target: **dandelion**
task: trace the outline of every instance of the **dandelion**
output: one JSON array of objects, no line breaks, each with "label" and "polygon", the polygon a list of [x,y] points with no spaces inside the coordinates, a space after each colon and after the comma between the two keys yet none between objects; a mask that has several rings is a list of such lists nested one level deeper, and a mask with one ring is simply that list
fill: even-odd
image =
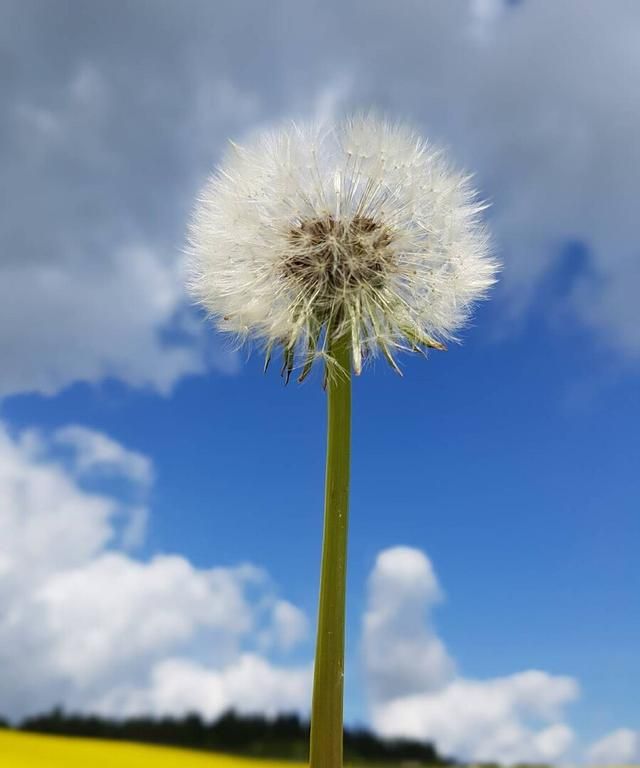
[{"label": "dandelion", "polygon": [[443,350],[468,320],[474,301],[483,298],[495,279],[497,268],[480,215],[485,206],[479,201],[468,177],[452,168],[442,153],[404,126],[366,116],[351,119],[337,126],[296,126],[263,135],[244,147],[232,144],[223,164],[207,183],[195,208],[189,232],[189,288],[198,303],[205,308],[220,330],[232,333],[241,341],[255,340],[265,348],[265,368],[278,349],[282,357],[282,372],[287,382],[295,369],[301,382],[318,361],[323,362],[328,399],[328,427],[324,534],[311,726],[310,765],[314,768],[339,768],[342,764],[342,715],[347,525],[350,447],[351,373],[360,374],[365,363],[380,353],[399,374],[399,351],[425,352],[429,349]]}]

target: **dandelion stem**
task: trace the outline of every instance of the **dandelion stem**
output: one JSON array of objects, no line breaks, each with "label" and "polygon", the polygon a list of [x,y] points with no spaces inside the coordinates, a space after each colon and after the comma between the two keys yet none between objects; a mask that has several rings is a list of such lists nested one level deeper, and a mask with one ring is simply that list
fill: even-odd
[{"label": "dandelion stem", "polygon": [[316,650],[311,720],[310,751],[310,768],[342,768],[343,744],[343,698],[346,574],[350,456],[351,410],[351,362],[348,338],[344,337],[331,343],[330,353],[341,368],[327,379],[327,440],[324,526]]}]

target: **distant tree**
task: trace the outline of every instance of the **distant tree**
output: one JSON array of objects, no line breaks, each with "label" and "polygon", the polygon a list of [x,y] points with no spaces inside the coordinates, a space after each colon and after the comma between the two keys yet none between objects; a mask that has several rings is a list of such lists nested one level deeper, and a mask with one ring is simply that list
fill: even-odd
[{"label": "distant tree", "polygon": [[[230,710],[213,722],[207,723],[197,714],[193,713],[180,718],[167,717],[163,718],[141,717],[113,720],[91,715],[67,714],[58,706],[49,713],[25,719],[19,727],[25,731],[83,737],[91,737],[187,747],[195,749],[224,751],[239,754],[306,761],[308,746],[309,724],[294,714],[280,715],[274,718],[267,718],[261,715],[243,716]],[[442,758],[432,744],[404,739],[384,740],[367,730],[346,728],[344,736],[345,758],[350,762],[387,763],[394,764],[409,763],[432,766],[451,765],[453,761]]]}]

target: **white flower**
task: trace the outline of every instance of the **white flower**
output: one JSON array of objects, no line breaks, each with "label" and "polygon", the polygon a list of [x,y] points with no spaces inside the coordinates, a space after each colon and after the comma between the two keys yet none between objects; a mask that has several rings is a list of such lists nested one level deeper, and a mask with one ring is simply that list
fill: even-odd
[{"label": "white flower", "polygon": [[397,371],[394,355],[399,348],[419,351],[427,347],[441,348],[469,318],[471,306],[495,281],[497,265],[491,255],[487,232],[479,217],[485,206],[478,201],[467,177],[451,169],[443,155],[407,128],[360,116],[335,127],[295,125],[263,135],[245,147],[232,144],[224,163],[207,183],[196,205],[189,232],[190,291],[222,330],[263,341],[269,357],[274,346],[282,348],[287,379],[296,364],[302,365],[302,379],[318,356],[331,363],[329,341],[347,337],[356,374],[360,372],[363,360],[381,350]]}]

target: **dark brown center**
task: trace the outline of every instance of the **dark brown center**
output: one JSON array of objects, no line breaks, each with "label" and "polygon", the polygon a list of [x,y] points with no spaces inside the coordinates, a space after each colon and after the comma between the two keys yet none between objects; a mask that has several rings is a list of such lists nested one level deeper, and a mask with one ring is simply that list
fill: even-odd
[{"label": "dark brown center", "polygon": [[290,248],[283,262],[283,270],[286,277],[292,280],[310,296],[315,296],[314,300],[321,311],[344,300],[348,294],[361,289],[374,289],[382,287],[393,263],[392,235],[388,228],[371,218],[359,215],[349,219],[339,219],[329,216],[303,220],[289,231]]}]

